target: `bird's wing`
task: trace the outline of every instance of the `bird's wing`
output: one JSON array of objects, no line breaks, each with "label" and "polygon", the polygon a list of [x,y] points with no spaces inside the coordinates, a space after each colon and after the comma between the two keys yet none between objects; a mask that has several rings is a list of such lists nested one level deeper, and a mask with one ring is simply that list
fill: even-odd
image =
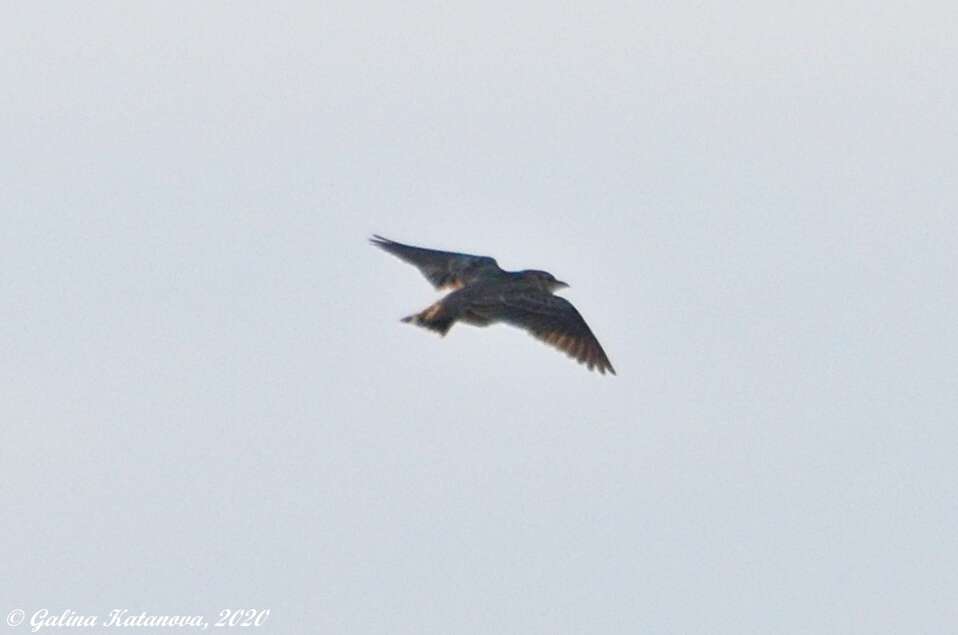
[{"label": "bird's wing", "polygon": [[589,370],[596,368],[603,375],[607,370],[614,375],[615,371],[602,347],[582,317],[573,305],[562,297],[539,291],[525,291],[492,297],[469,308],[495,321],[502,321],[526,330],[539,339],[555,347],[588,366]]},{"label": "bird's wing", "polygon": [[444,251],[415,247],[392,241],[375,234],[370,242],[418,268],[436,289],[460,288],[486,274],[501,272],[495,260],[491,257]]}]

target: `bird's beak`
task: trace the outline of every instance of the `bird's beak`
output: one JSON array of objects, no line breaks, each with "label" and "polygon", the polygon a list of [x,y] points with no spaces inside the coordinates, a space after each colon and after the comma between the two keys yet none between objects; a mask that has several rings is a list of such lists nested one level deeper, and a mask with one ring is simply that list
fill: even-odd
[{"label": "bird's beak", "polygon": [[567,283],[560,281],[556,280],[554,284],[557,288],[561,289],[562,288],[568,288],[570,285]]}]

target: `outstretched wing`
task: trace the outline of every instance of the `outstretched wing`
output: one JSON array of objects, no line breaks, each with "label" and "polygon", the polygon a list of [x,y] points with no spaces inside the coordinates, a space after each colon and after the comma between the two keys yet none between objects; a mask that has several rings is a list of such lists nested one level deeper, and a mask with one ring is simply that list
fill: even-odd
[{"label": "outstretched wing", "polygon": [[375,234],[370,242],[418,268],[436,289],[460,288],[482,276],[502,272],[495,260],[489,257],[415,247],[392,241]]},{"label": "outstretched wing", "polygon": [[614,375],[615,371],[602,347],[582,317],[573,305],[562,297],[539,291],[526,291],[499,296],[471,309],[495,321],[501,321],[525,329],[537,338],[555,347],[588,366],[589,370],[595,368],[604,375],[607,370]]}]

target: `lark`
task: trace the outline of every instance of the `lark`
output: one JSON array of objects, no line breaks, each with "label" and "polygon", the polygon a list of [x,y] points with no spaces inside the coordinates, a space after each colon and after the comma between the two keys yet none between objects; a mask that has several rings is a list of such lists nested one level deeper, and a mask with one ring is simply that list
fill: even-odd
[{"label": "lark", "polygon": [[417,268],[437,290],[452,290],[440,300],[418,313],[405,317],[402,321],[420,326],[445,336],[456,322],[483,327],[496,323],[505,323],[525,330],[538,339],[562,351],[582,364],[603,374],[607,371],[614,375],[615,371],[604,350],[578,311],[570,302],[553,293],[569,286],[546,271],[530,269],[518,271],[506,271],[500,268],[494,258],[411,246],[374,235],[370,242]]}]

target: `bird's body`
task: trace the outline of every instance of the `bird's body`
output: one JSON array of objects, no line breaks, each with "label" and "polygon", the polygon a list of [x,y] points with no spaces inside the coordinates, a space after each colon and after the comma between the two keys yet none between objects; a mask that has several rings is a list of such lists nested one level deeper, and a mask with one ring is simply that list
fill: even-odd
[{"label": "bird's body", "polygon": [[554,291],[568,286],[547,272],[538,270],[506,271],[501,269],[493,258],[414,247],[375,236],[372,243],[418,268],[437,289],[454,289],[451,293],[424,310],[403,320],[445,335],[455,322],[459,321],[476,326],[484,326],[501,322],[520,327],[587,365],[590,370],[596,368],[602,373],[615,371],[601,346],[575,307],[562,297],[554,295]]}]

